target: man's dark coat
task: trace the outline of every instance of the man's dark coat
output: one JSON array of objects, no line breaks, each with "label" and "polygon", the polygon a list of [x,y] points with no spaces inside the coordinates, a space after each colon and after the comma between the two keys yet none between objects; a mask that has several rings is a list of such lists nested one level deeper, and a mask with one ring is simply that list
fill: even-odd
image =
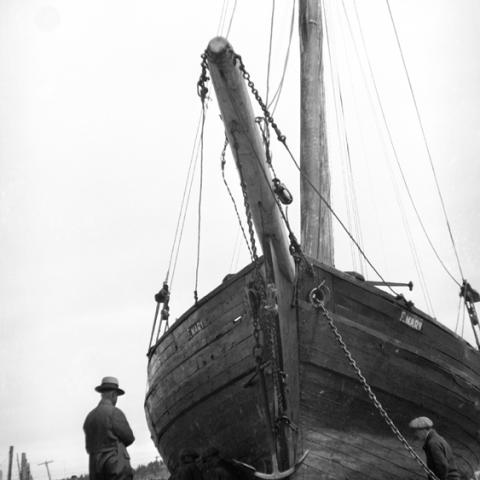
[{"label": "man's dark coat", "polygon": [[90,457],[89,466],[90,480],[128,480],[134,477],[126,447],[134,443],[134,435],[123,412],[114,406],[110,400],[102,399],[96,408],[88,414],[83,426],[86,439],[86,449]]},{"label": "man's dark coat", "polygon": [[441,480],[460,480],[460,475],[458,470],[450,447],[446,440],[433,429],[427,435],[423,448],[426,454],[427,465],[432,472]]}]

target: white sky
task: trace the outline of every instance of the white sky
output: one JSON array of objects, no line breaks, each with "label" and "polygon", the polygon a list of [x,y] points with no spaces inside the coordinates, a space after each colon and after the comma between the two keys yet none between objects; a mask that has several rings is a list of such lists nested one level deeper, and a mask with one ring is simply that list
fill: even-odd
[{"label": "white sky", "polygon": [[[104,375],[116,375],[127,392],[119,401],[138,439],[131,450],[134,465],[153,460],[156,454],[147,429],[143,409],[146,380],[146,352],[154,309],[153,294],[159,289],[166,273],[180,201],[199,114],[199,103],[196,93],[200,56],[210,38],[226,31],[228,21],[218,29],[224,0],[171,2],[111,0],[0,0],[0,435],[0,467],[6,476],[8,445],[27,453],[36,480],[46,479],[45,460],[55,460],[50,466],[54,479],[88,471],[82,428],[84,416],[99,400],[93,389]],[[480,288],[479,232],[480,74],[480,3],[476,0],[391,0],[391,5],[466,277]],[[342,84],[348,128],[351,133],[352,169],[359,178],[357,191],[365,250],[388,280],[417,282],[404,233],[392,234],[400,223],[396,205],[386,198],[392,188],[384,159],[393,160],[385,136],[379,135],[371,104],[365,94],[340,2],[326,2],[331,24],[329,35],[336,50],[338,70],[348,78]],[[451,271],[458,276],[384,0],[358,0],[357,6],[382,100],[407,178],[430,233]],[[220,177],[219,158],[223,140],[215,102],[211,102],[206,127],[204,204],[199,294],[207,294],[229,271],[241,268],[248,260],[245,250],[236,261],[234,250],[239,228]],[[229,36],[263,95],[265,91],[271,1],[240,0]],[[407,200],[403,201],[422,261],[437,318],[455,328],[458,296],[454,283],[438,268],[419,231]],[[193,301],[197,201],[194,193],[173,290],[172,317],[179,316]],[[296,23],[286,86],[275,116],[294,152],[298,152],[298,49]],[[291,1],[277,2],[271,88],[276,89],[288,39]],[[342,184],[339,141],[333,140],[331,150],[335,208],[346,219]],[[298,180],[281,148],[273,153],[284,181],[296,192]],[[336,263],[340,269],[352,270],[350,251],[339,232]],[[238,188],[230,157],[227,165],[231,186]],[[411,297],[425,309],[418,286]],[[351,1],[345,1],[351,22],[356,25]],[[332,136],[337,132],[333,121],[328,125]]]}]

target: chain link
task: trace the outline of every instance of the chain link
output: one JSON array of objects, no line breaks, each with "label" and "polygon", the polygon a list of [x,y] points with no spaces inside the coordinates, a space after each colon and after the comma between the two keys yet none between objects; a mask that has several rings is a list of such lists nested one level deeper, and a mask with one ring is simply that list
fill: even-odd
[{"label": "chain link", "polygon": [[345,355],[350,365],[357,375],[364,390],[365,390],[373,404],[393,433],[411,455],[429,476],[430,480],[438,480],[438,478],[428,467],[425,463],[414,450],[396,426],[372,390],[344,341],[334,322],[332,317],[326,308],[324,304],[317,306],[317,310],[320,310],[321,315],[327,319],[328,324]]},{"label": "chain link", "polygon": [[252,93],[260,106],[265,118],[266,122],[270,124],[274,130],[277,135],[278,140],[285,144],[286,138],[281,132],[278,126],[275,122],[266,105],[260,95],[251,78],[249,73],[247,72],[241,56],[232,51],[233,63],[236,67],[238,61],[238,66],[241,73]]},{"label": "chain link", "polygon": [[201,64],[201,74],[197,83],[197,93],[201,99],[203,105],[205,101],[208,93],[208,89],[206,85],[210,79],[207,74],[208,68],[207,55],[206,50],[201,56],[202,60]]},{"label": "chain link", "polygon": [[[243,77],[250,89],[261,109],[263,113],[266,124],[270,124],[274,130],[278,139],[288,151],[290,151],[286,143],[286,136],[283,135],[273,118],[255,86],[254,82],[251,79],[250,74],[246,69],[242,59],[240,55],[231,50],[234,66],[238,63],[238,67]],[[277,197],[272,191],[273,196],[288,230],[291,243],[290,246],[291,253],[295,252],[297,254],[302,258],[306,265],[310,266],[310,264],[306,258],[290,226]],[[270,160],[269,166],[274,174],[276,173]]]}]

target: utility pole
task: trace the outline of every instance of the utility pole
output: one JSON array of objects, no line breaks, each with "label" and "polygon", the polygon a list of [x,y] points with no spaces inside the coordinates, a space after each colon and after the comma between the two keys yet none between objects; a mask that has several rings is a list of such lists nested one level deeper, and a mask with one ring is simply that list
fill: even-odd
[{"label": "utility pole", "polygon": [[16,455],[17,466],[19,478],[21,480],[23,480],[22,475],[22,470],[20,464],[18,453]]},{"label": "utility pole", "polygon": [[49,480],[51,480],[51,476],[50,471],[48,465],[49,463],[53,463],[53,460],[49,460],[51,461],[46,461],[39,464],[37,465],[45,465],[46,467]]},{"label": "utility pole", "polygon": [[9,456],[8,471],[7,480],[11,480],[12,476],[12,471],[13,453],[14,447],[12,446],[10,446],[9,451]]}]

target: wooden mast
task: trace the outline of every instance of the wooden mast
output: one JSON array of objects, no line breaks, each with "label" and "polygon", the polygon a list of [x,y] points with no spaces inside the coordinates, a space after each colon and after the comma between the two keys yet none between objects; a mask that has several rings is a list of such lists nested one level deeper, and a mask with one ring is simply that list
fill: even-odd
[{"label": "wooden mast", "polygon": [[333,266],[334,260],[334,252],[331,213],[310,184],[314,185],[330,205],[330,175],[328,157],[325,115],[325,94],[323,80],[322,42],[323,36],[321,8],[321,0],[299,0],[299,28],[301,63],[301,136],[300,149],[301,181],[300,185],[301,203],[301,242],[303,250],[306,255],[317,259],[325,264]]}]

